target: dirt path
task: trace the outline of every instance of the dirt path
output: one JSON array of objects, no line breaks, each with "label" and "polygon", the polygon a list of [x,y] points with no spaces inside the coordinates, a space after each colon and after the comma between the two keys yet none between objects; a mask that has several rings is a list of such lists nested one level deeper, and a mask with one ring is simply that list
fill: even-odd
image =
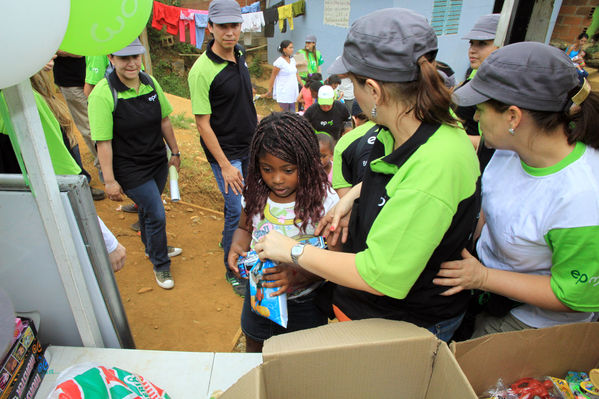
[{"label": "dirt path", "polygon": [[[129,226],[137,220],[137,215],[118,211],[119,206],[131,203],[127,201],[119,203],[106,199],[95,203],[98,214],[127,249],[127,261],[124,269],[116,273],[116,279],[134,338],[138,349],[230,352],[238,339],[242,299],[234,294],[230,286],[224,279],[223,252],[218,246],[223,222],[222,213],[217,210],[222,208],[222,202],[209,167],[205,161],[194,126],[193,129],[176,129],[175,133],[183,156],[183,166],[180,176],[181,199],[186,203],[171,203],[168,199],[165,207],[167,215],[167,232],[169,244],[183,248],[183,254],[172,259],[172,270],[176,288],[168,291],[159,288],[155,282],[151,264],[145,256],[143,246],[139,237]],[[174,109],[173,115],[182,113],[191,119],[191,106],[189,100],[167,95]],[[103,188],[98,182],[96,171],[91,165],[91,157],[84,145],[80,145],[86,168],[93,174],[92,186]]]}]

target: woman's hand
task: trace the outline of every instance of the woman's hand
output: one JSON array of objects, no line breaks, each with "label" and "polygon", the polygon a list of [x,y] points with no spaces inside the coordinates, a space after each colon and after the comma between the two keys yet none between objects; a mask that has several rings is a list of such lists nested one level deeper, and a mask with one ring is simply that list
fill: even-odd
[{"label": "woman's hand", "polygon": [[254,249],[262,260],[268,259],[277,262],[290,263],[292,262],[291,255],[291,248],[298,242],[293,239],[285,236],[279,232],[273,230],[259,240],[254,247]]},{"label": "woman's hand", "polygon": [[235,167],[229,162],[227,166],[221,167],[221,173],[224,181],[225,189],[225,193],[228,194],[230,188],[236,196],[243,192],[244,179],[242,173]]},{"label": "woman's hand", "polygon": [[266,288],[280,288],[275,292],[269,295],[272,297],[278,296],[287,292],[292,285],[294,278],[298,273],[288,266],[282,263],[274,267],[263,269],[264,276],[262,280],[267,281],[261,285]]},{"label": "woman's hand", "polygon": [[461,260],[445,262],[441,264],[441,268],[437,276],[442,278],[436,278],[432,280],[434,284],[442,286],[453,287],[440,294],[446,296],[455,294],[467,289],[483,289],[486,283],[488,274],[488,269],[483,265],[464,248],[461,254],[463,259]]},{"label": "woman's hand", "polygon": [[181,161],[180,156],[171,156],[169,162],[168,161],[168,166],[174,166],[178,172],[180,171],[180,167]]},{"label": "woman's hand", "polygon": [[110,199],[114,201],[121,201],[123,200],[123,196],[124,194],[122,189],[118,182],[114,181],[110,181],[112,182],[106,182],[105,185],[105,191],[109,199]]},{"label": "woman's hand", "polygon": [[116,249],[108,255],[113,271],[116,272],[123,268],[125,263],[126,257],[126,248],[119,243]]},{"label": "woman's hand", "polygon": [[341,234],[341,242],[344,243],[347,241],[348,231],[348,227],[352,208],[355,198],[349,195],[344,195],[339,201],[319,222],[314,235],[323,235],[332,246],[336,245]]},{"label": "woman's hand", "polygon": [[229,253],[227,259],[229,267],[235,274],[239,276],[239,270],[237,264],[237,262],[240,256],[248,256],[246,251],[240,244],[233,241],[231,245]]}]

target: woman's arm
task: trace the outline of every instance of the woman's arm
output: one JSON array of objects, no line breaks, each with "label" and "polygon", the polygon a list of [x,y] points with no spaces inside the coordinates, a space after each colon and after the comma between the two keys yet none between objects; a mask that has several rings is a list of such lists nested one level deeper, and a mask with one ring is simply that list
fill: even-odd
[{"label": "woman's arm", "polygon": [[[171,122],[169,116],[163,118],[161,122],[162,133],[164,138],[172,153],[179,153],[179,150],[176,139]],[[169,166],[174,165],[179,172],[180,168],[180,156],[171,156],[171,158],[169,161]]]},{"label": "woman's arm", "polygon": [[442,286],[451,287],[441,295],[452,295],[466,289],[478,289],[494,293],[511,298],[518,301],[549,310],[563,312],[572,310],[563,304],[554,294],[550,284],[551,276],[532,275],[488,268],[483,265],[465,249],[462,252],[462,260],[447,262],[443,263],[437,276],[441,278],[433,279],[433,283]]},{"label": "woman's arm", "polygon": [[[340,234],[341,236],[341,242],[346,242],[348,234],[348,228],[349,219],[354,202],[360,195],[362,183],[359,184],[351,188],[327,214],[320,220],[315,232],[316,235],[323,235],[329,242],[333,246],[337,244]],[[329,239],[330,232],[332,234]]]},{"label": "woman's arm", "polygon": [[[303,254],[299,256],[298,261],[300,266],[307,271],[340,285],[368,292],[377,295],[383,295],[368,285],[362,278],[358,272],[355,263],[355,254],[330,251],[307,245],[304,249]],[[269,259],[280,262],[291,263],[291,249],[297,242],[291,238],[287,237],[276,231],[271,231],[257,243],[254,247],[261,259]]]},{"label": "woman's arm", "polygon": [[123,192],[121,187],[115,179],[113,169],[112,160],[113,162],[112,140],[106,140],[104,141],[96,141],[98,157],[103,175],[105,184],[105,190],[108,198],[114,201],[123,201]]},{"label": "woman's arm", "polygon": [[274,66],[271,73],[271,76],[269,80],[269,88],[268,92],[264,95],[264,97],[268,97],[272,96],[274,84],[275,79],[278,74],[280,70],[280,69]]}]

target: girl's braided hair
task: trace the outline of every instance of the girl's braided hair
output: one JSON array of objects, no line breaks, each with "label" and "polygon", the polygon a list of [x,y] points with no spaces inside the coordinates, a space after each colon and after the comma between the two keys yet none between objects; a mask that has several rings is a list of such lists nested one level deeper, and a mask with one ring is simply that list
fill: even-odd
[{"label": "girl's braided hair", "polygon": [[298,181],[294,211],[296,216],[294,223],[303,233],[305,225],[309,222],[316,224],[323,215],[324,210],[323,201],[330,186],[328,179],[320,163],[319,144],[312,127],[306,119],[294,113],[278,112],[270,115],[262,120],[259,124],[252,140],[250,148],[250,162],[248,166],[248,174],[244,188],[245,208],[248,222],[257,214],[264,218],[264,210],[270,190],[262,178],[259,165],[259,159],[267,153],[297,166],[297,175]]}]

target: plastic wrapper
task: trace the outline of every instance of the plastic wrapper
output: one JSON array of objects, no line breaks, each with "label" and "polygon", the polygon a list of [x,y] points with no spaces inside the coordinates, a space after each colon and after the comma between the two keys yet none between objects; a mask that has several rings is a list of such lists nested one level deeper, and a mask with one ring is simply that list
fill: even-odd
[{"label": "plastic wrapper", "polygon": [[170,399],[169,395],[163,390],[141,376],[115,367],[110,368],[93,363],[79,363],[65,370],[58,376],[56,385],[47,399],[84,399],[88,398],[99,399],[124,399],[137,398]]},{"label": "plastic wrapper", "polygon": [[178,173],[175,167],[170,165],[169,170],[169,184],[170,182],[169,190],[172,202],[178,202],[180,199],[180,195],[178,183]]},{"label": "plastic wrapper", "polygon": [[509,385],[505,385],[501,377],[495,386],[492,387],[483,394],[480,398],[493,399],[571,399],[563,381],[552,377],[544,377],[539,379],[533,378],[523,378],[516,381]]},{"label": "plastic wrapper", "polygon": [[[252,311],[260,315],[269,319],[285,328],[287,327],[288,318],[287,305],[287,293],[277,296],[270,296],[274,293],[279,290],[279,287],[271,288],[264,287],[263,284],[269,280],[264,274],[264,270],[276,266],[274,262],[267,260],[263,262],[259,259],[255,251],[249,251],[247,257],[254,261],[248,273],[250,286],[250,300]],[[246,264],[246,267],[250,266]]]}]

